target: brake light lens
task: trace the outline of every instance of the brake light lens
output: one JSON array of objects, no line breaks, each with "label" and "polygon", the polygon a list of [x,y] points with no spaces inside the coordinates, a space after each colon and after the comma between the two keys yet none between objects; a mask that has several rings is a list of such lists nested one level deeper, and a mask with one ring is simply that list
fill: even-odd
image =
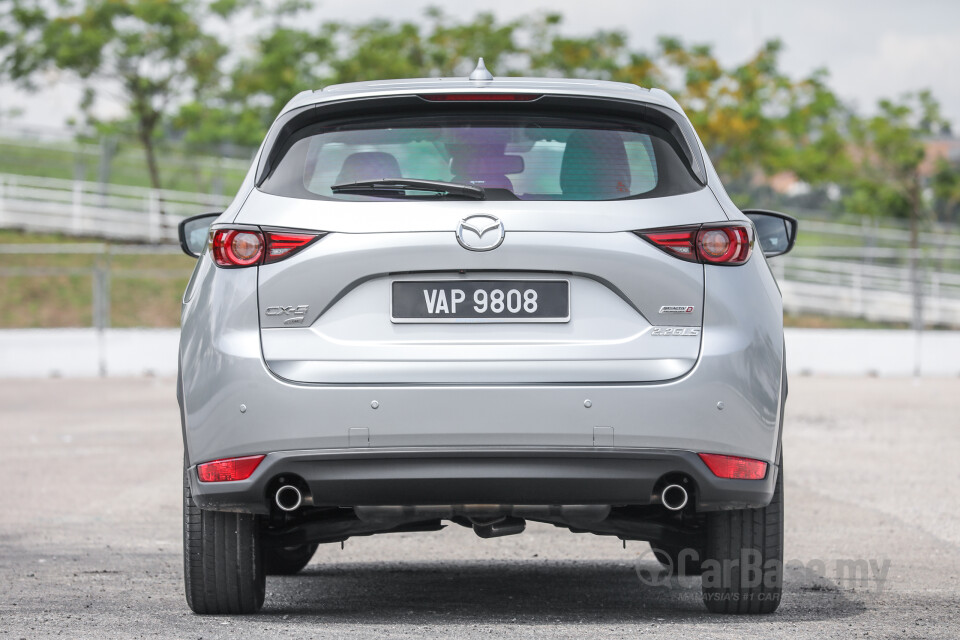
[{"label": "brake light lens", "polygon": [[470,101],[474,102],[485,101],[514,102],[520,102],[533,101],[541,97],[542,95],[534,94],[492,93],[453,93],[449,94],[421,94],[420,98],[428,101],[443,102],[455,102]]},{"label": "brake light lens", "polygon": [[290,256],[298,251],[317,238],[321,234],[315,233],[292,233],[272,232],[268,231],[265,233],[267,246],[264,262],[269,263],[275,262]]},{"label": "brake light lens", "polygon": [[668,253],[683,260],[694,262],[698,262],[696,251],[696,237],[699,227],[677,229],[639,234],[644,238]]},{"label": "brake light lens", "polygon": [[645,232],[637,232],[641,237],[668,253],[684,261],[733,266],[744,264],[750,258],[754,240],[751,225],[731,224],[720,226],[682,227]]},{"label": "brake light lens", "polygon": [[217,265],[224,267],[243,267],[258,264],[263,256],[264,246],[263,236],[259,231],[232,229],[217,229],[212,232],[212,255]]},{"label": "brake light lens", "polygon": [[197,465],[198,476],[201,482],[219,482],[244,480],[250,477],[260,463],[266,457],[263,455],[249,456],[217,460]]},{"label": "brake light lens", "polygon": [[748,458],[717,454],[699,453],[700,457],[714,475],[720,478],[730,479],[761,480],[766,476],[767,463],[759,460]]},{"label": "brake light lens", "polygon": [[719,264],[743,264],[750,255],[752,244],[748,228],[744,226],[727,226],[723,227],[701,229],[697,238],[697,244],[698,254],[704,262]]},{"label": "brake light lens", "polygon": [[219,266],[229,268],[245,267],[276,262],[294,254],[322,235],[315,232],[311,233],[274,231],[262,231],[254,229],[238,229],[220,228],[211,231],[211,252],[215,263]]}]

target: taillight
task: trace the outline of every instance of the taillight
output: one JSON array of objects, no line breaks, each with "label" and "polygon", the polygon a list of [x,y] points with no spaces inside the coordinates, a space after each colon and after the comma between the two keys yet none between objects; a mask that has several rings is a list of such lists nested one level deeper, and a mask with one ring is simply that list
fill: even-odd
[{"label": "taillight", "polygon": [[717,454],[699,453],[700,457],[716,477],[729,479],[761,480],[766,476],[767,463],[759,460],[748,458]]},{"label": "taillight", "polygon": [[263,455],[241,457],[215,460],[197,465],[198,478],[203,482],[216,482],[244,480],[250,477],[260,463],[266,457]]},{"label": "taillight", "polygon": [[541,97],[541,95],[535,94],[493,93],[451,93],[449,94],[421,94],[420,98],[428,101],[443,102],[482,101],[513,102],[518,102],[533,101]]},{"label": "taillight", "polygon": [[637,232],[640,236],[671,255],[686,261],[732,266],[744,264],[750,257],[753,245],[752,226],[738,224],[717,226],[682,227],[644,232]]},{"label": "taillight", "polygon": [[320,236],[320,233],[298,233],[279,231],[262,231],[254,229],[238,229],[220,228],[212,231],[211,241],[212,255],[216,264],[222,267],[245,267],[276,262],[292,255]]}]

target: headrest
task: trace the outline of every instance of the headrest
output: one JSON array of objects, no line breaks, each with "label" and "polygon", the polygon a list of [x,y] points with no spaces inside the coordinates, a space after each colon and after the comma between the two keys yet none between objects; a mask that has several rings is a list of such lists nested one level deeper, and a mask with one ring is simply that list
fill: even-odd
[{"label": "headrest", "polygon": [[368,180],[375,180],[383,178],[398,178],[402,176],[397,159],[391,154],[383,152],[358,152],[350,155],[344,160],[341,170],[334,184],[342,184]]},{"label": "headrest", "polygon": [[624,143],[620,134],[614,131],[594,130],[579,130],[572,133],[567,140],[561,167],[560,184],[563,193],[576,199],[611,199],[630,195],[631,173]]}]

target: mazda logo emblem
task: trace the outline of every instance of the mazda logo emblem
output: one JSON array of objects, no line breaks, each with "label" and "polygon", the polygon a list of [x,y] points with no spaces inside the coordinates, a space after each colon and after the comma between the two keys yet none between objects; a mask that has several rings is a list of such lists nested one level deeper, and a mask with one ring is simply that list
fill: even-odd
[{"label": "mazda logo emblem", "polygon": [[503,224],[499,219],[490,215],[480,214],[464,218],[459,224],[456,231],[456,237],[461,246],[472,251],[488,251],[497,248],[503,241],[505,233]]}]

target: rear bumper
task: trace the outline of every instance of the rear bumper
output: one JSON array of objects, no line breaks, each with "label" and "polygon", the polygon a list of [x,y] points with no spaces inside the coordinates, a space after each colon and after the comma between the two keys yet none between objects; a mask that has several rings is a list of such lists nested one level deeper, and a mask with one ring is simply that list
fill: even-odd
[{"label": "rear bumper", "polygon": [[[421,452],[494,451],[503,462],[469,462],[478,483],[484,477],[529,480],[523,465],[551,466],[541,473],[547,478],[574,478],[568,484],[584,484],[595,472],[585,460],[614,451],[607,463],[616,471],[620,452],[681,451],[725,454],[775,461],[781,422],[782,340],[779,300],[770,272],[760,255],[736,270],[718,267],[707,270],[704,306],[712,311],[704,317],[700,356],[692,370],[677,378],[654,383],[488,384],[300,384],[278,378],[264,362],[257,304],[257,272],[252,269],[218,270],[209,258],[200,260],[193,286],[187,291],[180,348],[182,429],[188,464],[223,458],[273,452],[260,470],[267,471],[275,457],[315,456],[315,461],[334,460],[348,478],[370,460],[392,459],[382,484],[410,484],[422,467],[436,468],[426,480],[456,478],[444,475],[443,465]],[[531,453],[532,461],[520,462],[500,455],[507,450],[528,452],[588,452],[565,464]],[[625,496],[616,476],[592,502]],[[629,479],[642,472],[631,468],[617,472]],[[751,272],[762,287],[747,286]],[[625,498],[647,499],[631,489]],[[248,506],[252,501],[244,498],[236,503]]]},{"label": "rear bumper", "polygon": [[271,495],[280,477],[301,479],[308,491],[305,503],[317,506],[444,505],[469,504],[539,505],[601,504],[618,505],[646,505],[656,502],[655,491],[666,476],[680,474],[689,478],[693,486],[693,503],[698,511],[762,507],[772,499],[778,468],[771,464],[763,481],[717,479],[694,452],[662,449],[556,449],[540,450],[518,449],[476,450],[397,449],[372,451],[330,450],[288,451],[268,454],[249,480],[233,482],[201,483],[193,466],[190,471],[193,498],[201,509],[269,513]]}]

